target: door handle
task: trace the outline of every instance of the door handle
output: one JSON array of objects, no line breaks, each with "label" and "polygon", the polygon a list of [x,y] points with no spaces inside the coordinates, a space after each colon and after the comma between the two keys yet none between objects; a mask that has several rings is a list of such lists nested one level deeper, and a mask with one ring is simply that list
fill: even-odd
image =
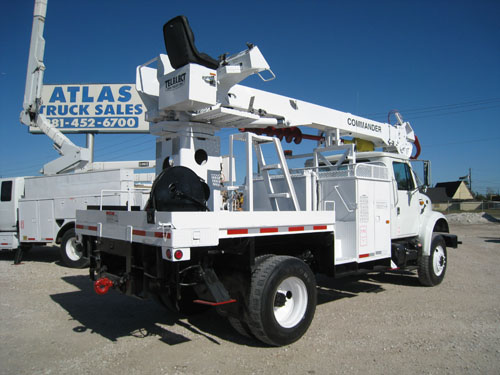
[{"label": "door handle", "polygon": [[400,207],[397,207],[397,215],[400,215]]}]

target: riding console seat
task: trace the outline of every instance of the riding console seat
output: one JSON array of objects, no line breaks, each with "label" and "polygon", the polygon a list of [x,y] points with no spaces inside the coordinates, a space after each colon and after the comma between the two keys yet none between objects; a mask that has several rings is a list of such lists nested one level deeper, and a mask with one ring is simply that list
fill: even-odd
[{"label": "riding console seat", "polygon": [[168,21],[163,27],[164,39],[167,52],[172,68],[177,69],[189,63],[193,63],[201,65],[211,69],[217,69],[220,63],[205,53],[200,53],[197,49],[194,42],[194,35],[185,16],[180,15]]}]

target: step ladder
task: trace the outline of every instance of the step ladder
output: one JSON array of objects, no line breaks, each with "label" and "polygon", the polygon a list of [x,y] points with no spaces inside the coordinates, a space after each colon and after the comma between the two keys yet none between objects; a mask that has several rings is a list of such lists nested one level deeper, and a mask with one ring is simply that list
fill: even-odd
[{"label": "step ladder", "polygon": [[[291,177],[281,144],[280,140],[276,137],[258,136],[253,138],[253,145],[257,159],[259,170],[263,178],[264,183],[273,211],[281,211],[277,199],[288,199],[291,203],[294,211],[299,211],[300,209]],[[262,149],[262,144],[273,143],[280,163],[274,164],[266,164]],[[281,192],[276,192],[272,184],[270,171],[277,170],[281,171],[285,181],[285,191]]]},{"label": "step ladder", "polygon": [[[280,211],[279,200],[288,200],[291,204],[292,210],[299,212],[300,208],[296,194],[283,150],[279,139],[274,137],[264,136],[248,132],[233,134],[230,137],[230,166],[229,177],[230,185],[222,189],[231,192],[243,189],[245,192],[245,210],[249,211],[253,211],[254,204],[253,167],[253,152],[255,152],[260,173],[261,174],[272,209],[276,211]],[[246,171],[246,183],[242,186],[233,185],[234,181],[232,174],[234,159],[234,153],[233,142],[236,140],[246,142],[246,162],[247,166]],[[263,154],[262,145],[270,143],[273,144],[279,160],[278,164],[267,164]],[[273,170],[280,170],[283,176],[285,185],[285,191],[276,192],[272,182],[272,176],[269,172]]]}]

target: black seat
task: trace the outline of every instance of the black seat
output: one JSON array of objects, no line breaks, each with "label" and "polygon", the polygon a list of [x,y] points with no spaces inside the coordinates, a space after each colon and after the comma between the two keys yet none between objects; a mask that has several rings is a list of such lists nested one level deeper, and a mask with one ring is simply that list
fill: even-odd
[{"label": "black seat", "polygon": [[195,63],[211,69],[217,69],[219,65],[218,61],[204,53],[200,53],[196,48],[194,42],[194,35],[185,16],[180,15],[172,19],[163,26],[164,39],[167,52],[171,65],[175,70],[189,63]]}]

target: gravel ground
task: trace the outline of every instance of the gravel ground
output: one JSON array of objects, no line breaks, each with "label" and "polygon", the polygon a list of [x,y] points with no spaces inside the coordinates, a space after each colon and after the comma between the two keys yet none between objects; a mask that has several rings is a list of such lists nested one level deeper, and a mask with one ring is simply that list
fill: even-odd
[{"label": "gravel ground", "polygon": [[86,271],[65,268],[59,263],[57,250],[49,248],[35,249],[26,255],[22,265],[12,266],[13,254],[0,253],[0,374],[227,374],[231,373],[250,374],[272,373],[277,374],[355,374],[364,373],[387,374],[499,374],[500,367],[500,223],[482,224],[450,224],[463,243],[458,249],[449,249],[449,265],[446,277],[440,287],[428,288],[419,286],[417,278],[411,274],[373,274],[362,277],[337,280],[318,278],[318,307],[311,327],[303,338],[289,347],[271,348],[236,334],[225,320],[213,312],[188,318],[179,319],[154,303],[141,301],[112,292],[100,297],[94,293]]},{"label": "gravel ground", "polygon": [[484,212],[478,213],[469,213],[455,213],[446,215],[447,220],[452,223],[463,224],[473,224],[492,223],[496,223],[500,222],[500,220],[489,214]]}]

